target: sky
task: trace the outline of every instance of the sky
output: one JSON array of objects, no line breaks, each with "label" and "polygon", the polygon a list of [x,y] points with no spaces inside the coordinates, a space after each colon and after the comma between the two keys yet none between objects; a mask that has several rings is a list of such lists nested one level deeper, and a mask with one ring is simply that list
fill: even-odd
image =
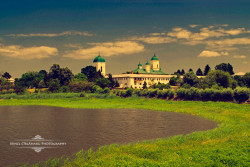
[{"label": "sky", "polygon": [[212,69],[219,63],[230,63],[234,68],[235,73],[244,73],[250,71],[250,1],[238,0],[197,0],[77,0],[9,0],[1,2],[0,9],[0,72],[9,72],[14,78],[19,77],[25,72],[32,71],[49,70],[53,64],[58,64],[62,67],[68,67],[75,74],[79,73],[81,69],[93,63],[93,59],[99,54],[106,59],[106,73],[117,74],[134,70],[140,62],[145,68],[145,64],[155,54],[160,60],[160,66],[163,71],[170,74],[180,69],[187,71],[191,68],[195,71],[199,68],[203,70],[208,63]]}]

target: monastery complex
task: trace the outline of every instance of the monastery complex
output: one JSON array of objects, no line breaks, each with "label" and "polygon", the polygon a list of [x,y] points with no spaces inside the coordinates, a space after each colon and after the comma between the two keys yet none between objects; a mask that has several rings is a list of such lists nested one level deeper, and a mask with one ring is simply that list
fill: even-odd
[{"label": "monastery complex", "polygon": [[[144,69],[141,63],[139,63],[137,68],[129,73],[120,74],[116,75],[112,75],[113,79],[119,83],[120,87],[120,88],[124,88],[129,87],[142,89],[144,81],[145,83],[146,81],[148,87],[154,84],[162,83],[166,84],[169,83],[170,78],[174,76],[173,75],[169,75],[162,71],[160,67],[160,63],[158,58],[157,58],[155,54],[154,55],[151,59],[149,64],[149,62],[147,62]],[[105,71],[106,73],[105,59],[99,55],[93,61],[93,66],[96,67],[96,70],[101,72],[103,76],[107,77]]]}]

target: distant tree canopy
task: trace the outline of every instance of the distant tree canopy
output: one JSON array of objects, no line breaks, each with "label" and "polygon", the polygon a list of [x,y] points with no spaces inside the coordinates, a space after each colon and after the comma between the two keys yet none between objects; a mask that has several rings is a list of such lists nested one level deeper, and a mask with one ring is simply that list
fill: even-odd
[{"label": "distant tree canopy", "polygon": [[11,77],[11,75],[7,72],[5,72],[2,76],[3,78],[10,79]]},{"label": "distant tree canopy", "polygon": [[209,65],[207,64],[205,67],[203,75],[206,76],[211,69]]},{"label": "distant tree canopy", "polygon": [[229,73],[221,70],[211,70],[207,75],[205,79],[205,83],[209,85],[209,87],[213,87],[211,86],[216,85],[221,86],[225,88],[230,87],[232,87],[233,80]]},{"label": "distant tree canopy", "polygon": [[20,79],[16,79],[16,81],[15,79],[16,85],[24,87],[33,88],[33,87],[38,88],[39,86],[39,82],[43,79],[43,75],[40,73],[32,71],[33,72],[29,72],[22,74],[22,75]]},{"label": "distant tree canopy", "polygon": [[104,89],[105,87],[109,87],[111,82],[106,78],[98,78],[97,80],[96,78],[95,84],[99,86]]},{"label": "distant tree canopy", "polygon": [[68,85],[71,80],[72,80],[74,76],[72,72],[69,68],[65,67],[67,68],[59,68],[61,67],[57,64],[53,64],[50,69],[50,71],[48,75],[49,75],[49,79],[58,79],[60,82],[61,87],[63,85]]},{"label": "distant tree canopy", "polygon": [[193,72],[193,68],[192,70],[190,67],[189,72]]},{"label": "distant tree canopy", "polygon": [[232,65],[228,63],[222,63],[220,64],[215,66],[215,70],[219,70],[227,72],[229,72],[230,75],[233,75],[234,73]]},{"label": "distant tree canopy", "polygon": [[99,78],[103,78],[103,77],[100,71],[96,72],[96,67],[92,66],[86,66],[86,67],[81,69],[81,73],[85,74],[90,82],[94,81]]},{"label": "distant tree canopy", "polygon": [[88,80],[87,76],[86,75],[82,73],[78,73],[78,74],[74,76],[74,79],[77,81],[84,81]]},{"label": "distant tree canopy", "polygon": [[197,76],[191,71],[190,71],[186,73],[183,78],[183,84],[187,84],[191,86],[191,87],[194,86],[199,83],[199,80]]},{"label": "distant tree canopy", "polygon": [[199,67],[197,71],[196,70],[196,75],[199,76],[203,76],[203,73],[201,69]]},{"label": "distant tree canopy", "polygon": [[240,76],[238,75],[234,76],[234,79],[237,81],[238,85],[242,87],[246,87],[250,88],[250,72],[246,73],[244,76]]},{"label": "distant tree canopy", "polygon": [[177,77],[171,77],[169,83],[171,86],[177,86],[181,84],[182,82],[182,80],[178,74]]}]

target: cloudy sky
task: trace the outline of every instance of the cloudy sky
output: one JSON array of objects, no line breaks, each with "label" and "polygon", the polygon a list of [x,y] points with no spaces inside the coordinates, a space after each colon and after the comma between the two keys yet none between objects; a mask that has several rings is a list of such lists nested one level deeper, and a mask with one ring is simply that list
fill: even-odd
[{"label": "cloudy sky", "polygon": [[154,53],[158,56],[162,70],[168,73],[172,73],[178,69],[184,68],[187,71],[190,67],[196,71],[199,67],[203,69],[207,63],[213,68],[216,65],[223,62],[232,64],[236,73],[250,71],[250,1],[236,0],[197,0],[94,0],[17,0],[9,0],[7,1],[2,1],[0,7],[0,72],[7,71],[14,77],[20,77],[22,73],[29,71],[38,71],[42,69],[48,70],[55,63],[59,64],[63,67],[68,67],[76,74],[84,67],[88,65],[92,65],[93,58],[100,53],[106,60],[106,70],[108,73],[117,74],[135,69],[140,61],[143,65],[152,57]]}]

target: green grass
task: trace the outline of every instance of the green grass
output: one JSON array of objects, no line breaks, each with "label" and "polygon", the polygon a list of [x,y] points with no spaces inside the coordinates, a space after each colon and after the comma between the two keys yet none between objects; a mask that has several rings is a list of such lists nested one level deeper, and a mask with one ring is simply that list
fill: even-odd
[{"label": "green grass", "polygon": [[[107,98],[90,98],[38,99],[19,99],[1,100],[0,105],[41,105],[56,106],[74,108],[134,108],[155,110],[186,113],[199,116],[218,122],[219,124],[217,128],[204,132],[195,132],[188,135],[180,135],[167,138],[128,144],[126,145],[114,145],[100,147],[98,151],[93,152],[92,150],[84,151],[80,151],[71,157],[64,157],[57,159],[53,159],[33,165],[34,166],[89,166],[250,166],[250,114],[250,105],[219,102],[165,101],[167,100],[139,98],[135,97],[129,98],[121,98],[117,97]],[[23,165],[26,166],[33,166],[31,165]]]}]

